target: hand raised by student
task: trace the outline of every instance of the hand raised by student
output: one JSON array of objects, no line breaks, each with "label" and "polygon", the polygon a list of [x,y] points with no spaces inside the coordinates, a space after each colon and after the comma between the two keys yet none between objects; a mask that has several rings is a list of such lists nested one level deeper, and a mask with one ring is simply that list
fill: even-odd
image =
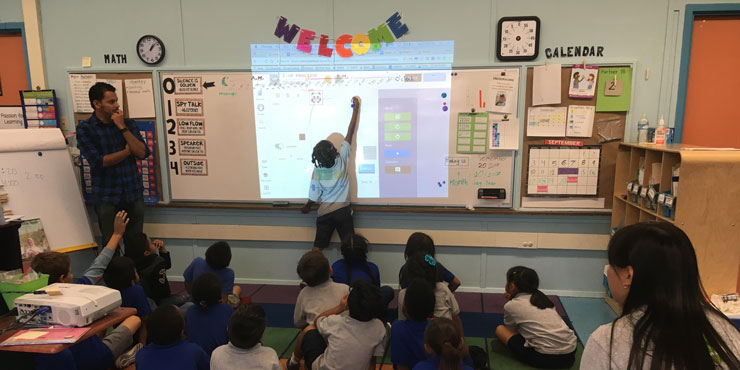
[{"label": "hand raised by student", "polygon": [[129,219],[126,211],[122,210],[115,215],[114,221],[114,230],[113,235],[123,235],[126,229]]},{"label": "hand raised by student", "polygon": [[123,112],[119,109],[111,114],[111,118],[116,126],[120,129],[126,128],[125,122],[124,121]]},{"label": "hand raised by student", "polygon": [[361,98],[358,96],[354,96],[352,99],[353,109],[358,111],[361,105]]}]

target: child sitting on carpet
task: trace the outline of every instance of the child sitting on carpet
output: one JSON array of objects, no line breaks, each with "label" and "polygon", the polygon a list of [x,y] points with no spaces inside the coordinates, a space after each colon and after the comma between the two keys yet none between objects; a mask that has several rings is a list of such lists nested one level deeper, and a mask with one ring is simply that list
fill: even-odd
[{"label": "child sitting on carpet", "polygon": [[508,348],[517,359],[528,365],[539,368],[557,369],[570,368],[575,360],[576,345],[577,339],[573,331],[566,324],[554,308],[553,302],[538,289],[539,279],[535,271],[527,267],[517,266],[508,270],[506,276],[505,297],[510,300],[504,306],[504,324],[497,327],[495,333],[499,341]]},{"label": "child sitting on carpet", "polygon": [[192,298],[195,304],[188,309],[185,316],[188,341],[199,345],[210,356],[214,349],[228,342],[227,327],[231,316],[234,311],[232,307],[221,302],[221,289],[222,283],[218,276],[210,272],[206,272],[197,277],[192,286]]},{"label": "child sitting on carpet", "polygon": [[266,316],[262,307],[255,304],[248,304],[238,307],[231,317],[228,326],[229,343],[216,348],[211,355],[211,370],[283,370],[275,350],[269,347],[263,347],[260,342],[266,327]]},{"label": "child sitting on carpet", "polygon": [[232,256],[230,246],[226,241],[220,241],[213,244],[206,250],[205,259],[200,257],[196,257],[185,270],[183,274],[185,282],[185,287],[188,293],[192,295],[191,287],[195,279],[205,272],[210,272],[215,274],[221,279],[222,285],[222,301],[236,307],[240,302],[241,289],[239,285],[234,285],[235,275],[233,269],[229,268],[230,263]]},{"label": "child sitting on carpet", "polygon": [[463,337],[456,324],[451,320],[444,318],[437,318],[430,323],[425,330],[424,339],[424,343],[425,349],[432,357],[416,364],[412,370],[435,370],[439,369],[460,370],[473,370],[473,368],[463,363],[463,359],[468,356],[468,350]]},{"label": "child sitting on carpet", "polygon": [[[453,294],[448,288],[446,284],[437,281],[436,261],[430,254],[424,256],[420,255],[411,256],[406,263],[406,269],[411,280],[416,279],[420,279],[426,281],[429,285],[434,287],[435,300],[435,304],[433,316],[436,318],[443,317],[453,320],[458,326],[462,334],[462,323],[459,316],[460,310],[456,299]],[[404,305],[406,289],[402,289],[399,293],[398,298],[398,316],[399,320],[405,320]]]},{"label": "child sitting on carpet", "polygon": [[[421,232],[415,232],[408,239],[404,252],[404,257],[406,261],[411,257],[418,254],[423,256],[428,254],[435,258],[435,246],[433,241],[429,235]],[[451,272],[445,268],[438,260],[436,266],[438,281],[446,282],[449,290],[453,292],[461,285],[461,281]],[[399,278],[400,288],[403,289],[407,287],[411,279],[407,275],[406,265],[399,270]]]},{"label": "child sitting on carpet", "polygon": [[166,273],[166,270],[171,268],[171,257],[162,240],[152,240],[144,233],[136,233],[125,238],[124,241],[126,248],[126,256],[130,257],[135,263],[137,271],[139,275],[141,283],[148,297],[153,299],[157,305],[172,304],[180,307],[186,300],[183,296],[171,294],[169,283]]},{"label": "child sitting on carpet", "polygon": [[137,352],[135,364],[137,370],[209,370],[209,357],[200,346],[183,340],[185,323],[176,306],[169,304],[160,306],[152,312],[147,324],[147,329],[150,343]]},{"label": "child sitting on carpet", "polygon": [[359,234],[353,234],[342,241],[341,251],[343,259],[337,260],[332,266],[332,273],[331,278],[336,283],[351,285],[353,281],[360,279],[367,280],[380,288],[383,303],[386,307],[394,299],[394,292],[392,288],[388,286],[381,286],[379,270],[376,264],[367,261],[367,256],[369,243],[367,239]]},{"label": "child sitting on carpet", "polygon": [[410,370],[419,362],[425,360],[427,356],[424,347],[424,333],[434,312],[435,300],[434,288],[428,283],[421,279],[414,279],[406,289],[403,304],[403,311],[408,320],[397,320],[392,324],[390,341],[391,355],[391,360],[396,370]]},{"label": "child sitting on carpet", "polygon": [[146,323],[151,312],[151,306],[142,286],[139,283],[139,277],[136,271],[133,260],[124,256],[113,257],[103,275],[103,279],[108,287],[119,291],[122,299],[121,307],[131,307],[137,309],[137,315],[141,320],[141,328],[138,332],[138,342],[144,345],[147,343]]},{"label": "child sitting on carpet", "polygon": [[[379,288],[373,285],[366,280],[357,280],[353,285],[349,295],[342,298],[337,306],[326,311],[319,315],[311,326],[306,327],[297,342],[294,356],[287,363],[287,370],[295,370],[299,368],[299,362],[301,358],[305,359],[305,369],[322,370],[358,370],[375,369],[376,363],[375,356],[382,356],[384,352],[384,345],[387,332],[385,325],[377,318],[383,311]],[[349,317],[340,314],[349,309]]]}]

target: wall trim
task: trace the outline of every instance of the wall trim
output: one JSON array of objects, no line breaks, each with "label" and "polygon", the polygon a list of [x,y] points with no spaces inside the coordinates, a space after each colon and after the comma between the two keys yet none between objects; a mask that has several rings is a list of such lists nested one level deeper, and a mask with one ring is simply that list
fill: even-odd
[{"label": "wall trim", "polygon": [[[610,235],[602,234],[540,233],[532,232],[510,232],[402,229],[368,228],[356,228],[357,232],[362,234],[375,244],[405,245],[409,235],[418,231],[429,234],[435,241],[436,246],[462,247],[543,249],[580,250],[606,250]],[[178,224],[146,223],[143,231],[158,238],[177,239],[234,240],[313,243],[315,235],[315,227],[234,225],[198,224]],[[531,248],[522,248],[523,243],[533,243]],[[334,234],[332,241],[339,242],[338,236]]]}]

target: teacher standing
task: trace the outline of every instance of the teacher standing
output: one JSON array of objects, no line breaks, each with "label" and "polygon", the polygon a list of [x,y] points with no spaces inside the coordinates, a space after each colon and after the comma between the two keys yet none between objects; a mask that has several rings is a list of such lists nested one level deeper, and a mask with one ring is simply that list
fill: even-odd
[{"label": "teacher standing", "polygon": [[82,155],[90,165],[90,174],[95,210],[102,235],[102,245],[106,245],[113,232],[113,223],[116,213],[120,210],[126,210],[130,219],[124,236],[142,232],[144,215],[143,186],[136,159],[144,159],[150,155],[150,151],[145,144],[134,121],[123,117],[115,87],[106,83],[98,82],[89,89],[89,99],[94,111],[90,118],[80,123],[77,128],[77,143]]}]

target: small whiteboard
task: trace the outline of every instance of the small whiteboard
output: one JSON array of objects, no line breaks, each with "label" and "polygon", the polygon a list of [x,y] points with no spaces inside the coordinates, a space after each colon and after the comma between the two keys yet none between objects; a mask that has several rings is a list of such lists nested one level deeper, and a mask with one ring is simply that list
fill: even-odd
[{"label": "small whiteboard", "polygon": [[23,219],[41,219],[51,250],[69,251],[87,248],[96,246],[90,227],[80,188],[75,175],[71,159],[61,131],[55,128],[31,130],[22,129],[0,130],[0,181],[8,194],[8,202],[3,204],[4,210],[12,210],[14,215],[23,215]]}]

